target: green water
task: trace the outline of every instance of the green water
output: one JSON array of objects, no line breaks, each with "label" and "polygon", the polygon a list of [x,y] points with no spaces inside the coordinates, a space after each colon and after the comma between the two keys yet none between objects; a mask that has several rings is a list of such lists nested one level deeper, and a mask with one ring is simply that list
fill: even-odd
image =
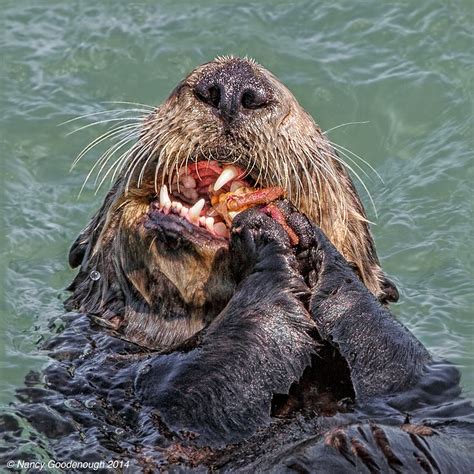
[{"label": "green water", "polygon": [[[370,122],[365,124],[343,126],[329,133],[331,139],[365,158],[383,178],[384,184],[366,168],[370,178],[363,177],[379,212],[377,218],[363,189],[359,186],[374,225],[373,230],[383,266],[401,289],[401,302],[393,307],[395,313],[436,356],[449,359],[462,369],[464,389],[471,394],[474,388],[472,237],[472,104],[473,40],[469,33],[473,20],[471,3],[427,0],[390,2],[368,1],[330,3],[261,1],[257,2],[165,1],[4,1],[0,1],[1,83],[1,235],[0,402],[8,404],[30,370],[40,370],[49,360],[37,347],[49,333],[48,325],[63,314],[64,289],[74,276],[66,262],[68,246],[102,200],[103,190],[96,197],[91,186],[76,200],[82,181],[99,153],[91,154],[70,174],[70,163],[83,147],[106,129],[94,126],[68,137],[74,123],[59,128],[58,124],[73,117],[111,108],[107,101],[133,101],[152,105],[160,103],[188,70],[221,54],[249,55],[280,77],[325,130],[347,122]],[[91,123],[89,118],[75,126]]]}]

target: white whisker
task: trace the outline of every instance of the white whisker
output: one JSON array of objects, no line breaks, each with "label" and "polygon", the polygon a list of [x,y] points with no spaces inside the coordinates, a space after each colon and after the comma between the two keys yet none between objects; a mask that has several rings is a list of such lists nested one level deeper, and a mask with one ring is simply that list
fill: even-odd
[{"label": "white whisker", "polygon": [[353,121],[355,122],[351,122],[343,123],[339,125],[333,127],[327,130],[322,132],[323,134],[324,135],[325,135],[331,132],[344,126],[362,124],[368,124],[371,122],[369,121]]},{"label": "white whisker", "polygon": [[337,156],[337,155],[333,154],[331,155],[327,155],[330,156],[336,160],[344,166],[351,171],[352,174],[356,176],[357,179],[363,187],[368,196],[375,213],[375,217],[378,218],[378,215],[376,207],[374,201],[370,192],[364,182],[355,170],[348,164],[342,160]]},{"label": "white whisker", "polygon": [[145,156],[146,152],[149,148],[151,144],[147,144],[141,148],[137,147],[136,154],[134,157],[132,153],[130,155],[132,158],[125,172],[126,182],[125,193],[129,193],[128,192],[133,174],[134,171],[138,165],[143,156]]},{"label": "white whisker", "polygon": [[[363,163],[372,171],[373,171],[383,184],[385,184],[383,179],[377,171],[373,166],[360,156],[356,154],[356,153],[345,147],[332,141],[329,141],[333,147],[338,148],[344,150],[359,159]],[[343,152],[340,149],[341,153]]]},{"label": "white whisker", "polygon": [[143,119],[142,117],[127,117],[123,118],[115,118],[107,119],[91,123],[74,130],[66,134],[66,136],[71,136],[71,135],[79,132],[88,128],[102,124],[114,122],[124,122],[128,121],[137,124],[137,123],[141,123]]},{"label": "white whisker", "polygon": [[130,150],[126,150],[126,151],[122,153],[119,157],[109,168],[102,178],[96,189],[95,193],[96,195],[112,170],[115,168],[114,172],[111,178],[111,182],[113,182],[117,171],[120,167],[120,163],[125,161],[128,157],[130,152]]},{"label": "white whisker", "polygon": [[108,104],[122,104],[138,106],[143,107],[152,111],[156,109],[156,106],[151,106],[147,104],[140,103],[131,101],[105,101],[101,103]]},{"label": "white whisker", "polygon": [[94,116],[107,114],[114,115],[118,115],[133,112],[142,112],[144,117],[146,113],[150,113],[147,110],[143,109],[131,108],[126,109],[116,109],[104,110],[95,112],[74,117],[58,124],[58,126],[62,126],[82,119],[89,118]]},{"label": "white whisker", "polygon": [[118,136],[126,130],[132,130],[135,128],[140,128],[135,125],[129,124],[116,127],[106,132],[95,139],[88,145],[84,148],[74,160],[71,166],[70,170],[71,172],[74,168],[85,155],[95,147],[104,141],[113,137]]},{"label": "white whisker", "polygon": [[127,133],[122,139],[112,146],[101,156],[100,160],[104,160],[103,161],[97,174],[94,184],[98,184],[97,183],[103,170],[107,164],[110,158],[115,155],[115,153],[126,145],[132,140],[134,140],[137,138],[135,134],[131,133]]},{"label": "white whisker", "polygon": [[[342,155],[348,160],[363,173],[364,176],[369,179],[372,179],[362,167],[353,159],[349,156],[347,154],[345,151],[340,149],[334,145],[333,144],[333,148]],[[344,160],[340,160],[343,162],[347,164]]]},{"label": "white whisker", "polygon": [[106,155],[110,149],[116,146],[116,144],[114,144],[102,155],[101,156],[94,164],[91,168],[86,177],[84,180],[79,192],[78,197],[80,197],[86,185],[94,171],[100,164],[104,159],[104,155]]}]

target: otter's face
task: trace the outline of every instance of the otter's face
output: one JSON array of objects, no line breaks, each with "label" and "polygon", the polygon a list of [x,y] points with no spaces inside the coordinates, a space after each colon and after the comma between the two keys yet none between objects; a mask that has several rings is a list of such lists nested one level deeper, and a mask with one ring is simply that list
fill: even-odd
[{"label": "otter's face", "polygon": [[[196,69],[178,85],[167,100],[149,116],[144,125],[142,135],[133,152],[138,158],[127,171],[129,187],[153,185],[157,194],[163,184],[171,185],[178,175],[183,177],[189,173],[189,163],[208,162],[219,165],[214,168],[219,174],[225,165],[236,164],[240,173],[252,184],[260,188],[279,186],[284,188],[290,200],[307,212],[316,216],[320,207],[321,193],[319,187],[324,186],[327,194],[335,193],[341,185],[335,177],[337,166],[333,170],[328,167],[328,162],[334,161],[334,152],[314,122],[299,105],[289,90],[269,72],[252,61],[236,58],[220,58]],[[204,181],[207,186],[210,178]]]},{"label": "otter's face", "polygon": [[[319,128],[287,89],[269,72],[251,60],[223,56],[197,68],[177,86],[166,101],[148,116],[141,127],[140,136],[129,152],[118,179],[92,223],[81,235],[72,250],[70,260],[74,266],[82,262],[81,272],[72,286],[72,305],[85,311],[102,313],[109,310],[110,291],[120,296],[123,305],[113,312],[113,319],[129,338],[155,346],[177,342],[195,333],[219,312],[231,296],[239,278],[232,264],[228,246],[229,228],[239,206],[229,212],[219,212],[220,195],[254,193],[251,201],[255,204],[283,194],[322,228],[347,259],[355,264],[365,282],[374,293],[380,292],[380,271],[362,206],[349,177]],[[91,283],[87,278],[92,269],[104,276],[102,283]],[[270,189],[270,193],[262,197],[262,189]]]}]

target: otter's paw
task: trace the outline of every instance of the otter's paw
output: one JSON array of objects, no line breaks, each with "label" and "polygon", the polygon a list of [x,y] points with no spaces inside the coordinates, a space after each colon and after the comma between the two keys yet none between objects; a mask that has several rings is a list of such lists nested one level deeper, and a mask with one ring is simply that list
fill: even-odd
[{"label": "otter's paw", "polygon": [[251,272],[257,264],[259,270],[267,270],[278,271],[284,269],[294,273],[297,267],[294,251],[291,245],[291,239],[283,227],[274,219],[265,213],[263,207],[247,210],[237,215],[234,219],[231,230],[230,245],[230,250],[233,256],[232,261],[242,276]]},{"label": "otter's paw", "polygon": [[287,233],[293,246],[298,265],[298,271],[303,276],[310,287],[314,285],[318,278],[323,262],[336,261],[345,262],[343,258],[331,243],[319,227],[312,223],[303,213],[299,212],[295,206],[285,199],[271,204],[264,209],[265,212],[271,215],[281,224]]},{"label": "otter's paw", "polygon": [[231,238],[245,241],[251,247],[261,247],[273,242],[277,247],[284,248],[290,247],[290,239],[287,233],[279,223],[264,212],[265,208],[252,208],[238,214],[234,219],[231,231]]}]

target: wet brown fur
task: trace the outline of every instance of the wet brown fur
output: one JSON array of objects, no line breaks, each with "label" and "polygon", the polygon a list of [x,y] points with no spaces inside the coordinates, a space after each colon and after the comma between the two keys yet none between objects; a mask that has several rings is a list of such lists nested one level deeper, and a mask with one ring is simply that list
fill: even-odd
[{"label": "wet brown fur", "polygon": [[[165,347],[184,340],[199,330],[223,308],[235,288],[235,283],[226,270],[226,249],[194,245],[186,251],[159,248],[142,226],[151,201],[161,186],[190,162],[206,159],[237,163],[249,173],[258,187],[282,186],[293,203],[322,229],[347,260],[355,265],[361,278],[372,293],[380,297],[383,293],[384,277],[379,264],[363,206],[348,174],[319,127],[298,103],[290,91],[269,72],[253,61],[229,57],[222,57],[196,68],[176,88],[165,102],[144,120],[140,138],[130,150],[127,160],[101,208],[71,249],[70,262],[72,266],[81,265],[81,270],[70,288],[74,293],[67,303],[70,308],[101,315],[108,320],[120,316],[123,325],[120,329],[126,338],[150,347]],[[264,84],[271,97],[266,107],[256,110],[230,127],[223,126],[221,119],[206,105],[196,98],[193,88],[202,76],[220,68],[232,68],[237,61],[244,62]],[[89,273],[95,269],[102,277],[97,281],[92,280]]]}]

